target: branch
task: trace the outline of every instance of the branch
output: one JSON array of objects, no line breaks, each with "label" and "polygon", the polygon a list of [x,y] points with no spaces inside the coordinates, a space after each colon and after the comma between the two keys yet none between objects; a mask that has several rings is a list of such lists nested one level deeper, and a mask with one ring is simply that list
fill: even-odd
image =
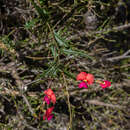
[{"label": "branch", "polygon": [[[19,91],[15,91],[15,90],[8,89],[4,87],[4,88],[5,89],[0,91],[0,95],[6,95],[19,96],[21,95]],[[27,92],[27,95],[31,96],[29,97],[34,97],[38,98],[38,94],[35,92]],[[1,86],[0,86],[1,89],[3,87]]]},{"label": "branch", "polygon": [[98,105],[103,106],[115,108],[121,108],[119,109],[124,108],[123,106],[110,104],[98,101],[99,100],[86,100],[85,102],[89,103],[90,104]]},{"label": "branch", "polygon": [[130,28],[130,23],[123,25],[111,28],[100,30],[102,31],[89,32],[83,31],[85,32],[78,32],[78,34],[73,35],[67,38],[66,39],[66,40],[70,40],[79,39],[79,35],[81,37],[94,35],[95,34],[104,34],[105,33],[106,35],[106,31],[108,33],[109,32],[116,31],[120,31],[124,30],[128,28]]},{"label": "branch", "polygon": [[111,28],[105,29],[104,29],[100,31],[93,32],[93,34],[97,34],[102,33],[116,31],[121,31],[125,29],[130,28],[130,23],[126,24],[119,26]]},{"label": "branch", "polygon": [[123,55],[110,58],[108,58],[105,60],[113,62],[119,60],[123,59],[130,58],[130,55],[128,55],[130,52],[130,50],[128,50],[128,51],[123,54]]}]

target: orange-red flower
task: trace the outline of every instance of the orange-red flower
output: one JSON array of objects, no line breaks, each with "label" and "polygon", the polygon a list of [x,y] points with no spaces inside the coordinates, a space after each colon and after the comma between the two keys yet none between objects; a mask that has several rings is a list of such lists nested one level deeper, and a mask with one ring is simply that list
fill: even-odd
[{"label": "orange-red flower", "polygon": [[54,108],[54,107],[54,106],[47,109],[45,114],[44,114],[43,119],[44,121],[47,117],[47,120],[51,120],[53,116],[52,112]]},{"label": "orange-red flower", "polygon": [[94,80],[94,76],[93,75],[88,73],[84,80],[85,82],[86,80],[87,84],[91,85],[92,83],[93,85]]},{"label": "orange-red flower", "polygon": [[54,105],[56,102],[56,98],[55,94],[52,94],[51,96],[51,100],[53,103]]},{"label": "orange-red flower", "polygon": [[88,73],[88,74],[85,72],[80,72],[77,76],[76,80],[77,78],[77,80],[81,80],[85,82],[87,82],[88,86],[89,85],[93,84],[94,80],[94,76],[93,75]]},{"label": "orange-red flower", "polygon": [[47,96],[51,96],[53,93],[52,89],[48,88],[50,89],[45,90],[44,92]]},{"label": "orange-red flower", "polygon": [[44,92],[46,95],[53,103],[54,105],[56,102],[56,97],[53,91],[49,88],[50,89],[45,90]]},{"label": "orange-red flower", "polygon": [[87,73],[86,72],[82,72],[78,74],[76,79],[79,80],[85,80],[87,75]]}]

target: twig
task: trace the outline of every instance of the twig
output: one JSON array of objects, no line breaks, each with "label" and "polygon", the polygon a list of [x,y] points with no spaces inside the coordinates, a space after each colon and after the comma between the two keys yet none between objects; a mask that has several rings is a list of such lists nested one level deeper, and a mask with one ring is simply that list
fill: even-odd
[{"label": "twig", "polygon": [[22,94],[23,99],[27,106],[28,106],[29,110],[33,116],[37,116],[36,115],[33,110],[28,100],[24,94]]},{"label": "twig", "polygon": [[70,97],[68,90],[67,84],[65,78],[64,73],[62,73],[63,75],[63,77],[66,89],[66,92],[68,105],[70,115],[70,119],[69,126],[68,130],[71,129],[72,129],[72,114],[71,110]]},{"label": "twig", "polygon": [[[18,91],[12,90],[5,88],[3,89],[5,90],[0,90],[0,95],[9,95],[16,96],[20,96],[20,92]],[[38,94],[34,92],[27,92],[27,95],[31,96],[29,97],[34,97],[38,98]],[[0,85],[0,87],[1,87],[1,86]]]},{"label": "twig", "polygon": [[119,105],[115,105],[106,103],[96,100],[86,100],[85,102],[89,103],[90,104],[98,105],[103,106],[115,108],[120,108],[118,109],[125,108],[125,107]]},{"label": "twig", "polygon": [[109,53],[103,55],[103,57],[109,56],[118,52],[114,51],[113,52],[109,52]]},{"label": "twig", "polygon": [[130,50],[128,50],[128,51],[123,54],[123,55],[110,58],[105,59],[108,61],[112,61],[111,62],[123,59],[130,58],[130,56],[127,55],[130,53]]},{"label": "twig", "polygon": [[40,78],[38,79],[37,79],[26,84],[25,85],[27,86],[31,84],[35,83],[41,80],[42,82],[42,79]]},{"label": "twig", "polygon": [[130,23],[123,25],[111,28],[100,30],[102,31],[89,32],[89,33],[85,31],[84,32],[80,32],[77,34],[71,36],[65,39],[67,40],[71,40],[78,39],[80,35],[80,37],[86,36],[90,36],[96,34],[104,34],[105,33],[106,35],[106,31],[108,34],[108,32],[117,31],[121,31],[125,29],[130,28]]},{"label": "twig", "polygon": [[21,122],[22,119],[22,124],[32,130],[37,130],[39,129],[35,128],[28,124],[28,123],[24,117],[21,111],[20,110],[19,108],[17,112],[18,114]]},{"label": "twig", "polygon": [[16,84],[17,84],[20,91],[21,91],[21,96],[22,94],[23,99],[27,106],[28,106],[29,110],[34,117],[35,114],[28,100],[24,94],[23,93],[23,88],[25,87],[24,83],[20,80],[20,78],[17,73],[16,69],[13,67],[12,68],[11,73],[12,77],[16,80]]},{"label": "twig", "polygon": [[23,88],[26,87],[24,83],[22,81],[18,75],[18,74],[14,66],[14,64],[7,64],[9,65],[1,66],[0,67],[0,71],[9,71],[14,79],[15,79],[17,85],[20,92],[20,94],[23,98],[24,102],[25,102],[29,109],[29,110],[33,116],[36,116],[28,100],[24,94],[23,93]]},{"label": "twig", "polygon": [[108,32],[117,31],[121,31],[125,29],[130,28],[130,23],[129,23],[127,24],[126,24],[119,26],[111,28],[106,29],[99,31],[93,32],[94,34],[98,34]]},{"label": "twig", "polygon": [[[10,63],[6,65],[1,65],[0,67],[0,71],[3,71],[1,72],[5,71],[9,71],[9,72],[15,80],[17,85],[20,92],[20,94],[23,98],[24,101],[28,107],[28,108],[32,115],[36,117],[36,115],[33,110],[28,100],[24,94],[23,93],[23,88],[26,88],[27,87],[24,83],[20,78],[17,72],[15,65],[15,60],[11,58],[10,58],[13,62]],[[16,51],[14,49],[12,50],[9,49],[4,43],[0,41],[0,48],[1,48],[8,52],[12,55],[17,55],[18,56]],[[10,35],[13,31],[9,34]]]},{"label": "twig", "polygon": [[79,39],[79,35],[80,37],[87,36],[87,33],[85,32],[78,32],[78,34],[73,35],[67,38],[66,39],[66,40],[70,40]]},{"label": "twig", "polygon": [[[79,94],[84,93],[88,93],[86,92],[92,93],[93,92],[97,92],[101,90],[101,88],[97,87],[91,90],[87,89],[78,89],[80,88],[73,89],[68,91],[71,97],[72,96],[76,96]],[[125,108],[124,106],[110,104],[104,103],[97,100],[86,100],[87,103],[91,104],[104,106],[108,107],[112,107],[115,108],[113,107],[118,108],[120,109]],[[122,84],[114,83],[111,85],[118,88],[122,86]],[[64,96],[61,94],[57,94],[60,96],[57,98],[61,98]],[[125,85],[125,82],[122,83]],[[75,97],[77,98],[79,97]]]},{"label": "twig", "polygon": [[122,55],[125,56],[129,54],[130,52],[130,50],[129,50]]}]

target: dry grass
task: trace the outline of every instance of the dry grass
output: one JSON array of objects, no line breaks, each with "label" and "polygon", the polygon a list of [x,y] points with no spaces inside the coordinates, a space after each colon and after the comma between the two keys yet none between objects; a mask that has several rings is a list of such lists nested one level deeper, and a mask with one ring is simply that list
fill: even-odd
[{"label": "dry grass", "polygon": [[[118,59],[130,49],[129,39],[130,27],[129,29],[130,17],[130,2],[124,2],[112,0],[108,2],[101,0],[91,0],[73,1],[57,0],[53,1],[39,0],[18,1],[14,0],[11,2],[3,1],[0,6],[1,11],[0,15],[1,19],[0,24],[0,31],[1,35],[0,40],[1,57],[0,62],[0,93],[1,97],[0,108],[0,128],[4,130],[9,129],[13,130],[18,129],[22,130],[27,129],[33,130],[37,129],[52,130],[69,130],[69,128],[73,130],[125,130],[130,129],[129,120],[130,119],[129,102],[130,95],[129,86],[130,82],[129,67],[130,61],[128,52],[125,58]],[[79,89],[76,79],[76,75],[81,71],[85,71],[94,75],[95,79],[102,80],[106,79],[111,81],[112,85],[110,88],[103,90],[95,83],[87,89]],[[43,108],[42,100],[44,96],[43,91],[48,88],[52,88],[56,95],[57,99],[54,111],[54,118],[50,121],[43,121],[42,117],[46,108]]]}]

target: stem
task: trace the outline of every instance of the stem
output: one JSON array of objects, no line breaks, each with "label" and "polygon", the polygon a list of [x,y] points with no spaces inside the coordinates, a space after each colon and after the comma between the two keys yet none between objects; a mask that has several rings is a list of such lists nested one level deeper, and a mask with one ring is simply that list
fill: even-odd
[{"label": "stem", "polygon": [[69,130],[69,128],[72,129],[72,118],[71,105],[69,100],[70,96],[68,90],[67,83],[65,79],[64,73],[62,73],[63,75],[64,83],[65,81],[66,92],[68,105],[70,115],[70,119],[68,130]]}]

